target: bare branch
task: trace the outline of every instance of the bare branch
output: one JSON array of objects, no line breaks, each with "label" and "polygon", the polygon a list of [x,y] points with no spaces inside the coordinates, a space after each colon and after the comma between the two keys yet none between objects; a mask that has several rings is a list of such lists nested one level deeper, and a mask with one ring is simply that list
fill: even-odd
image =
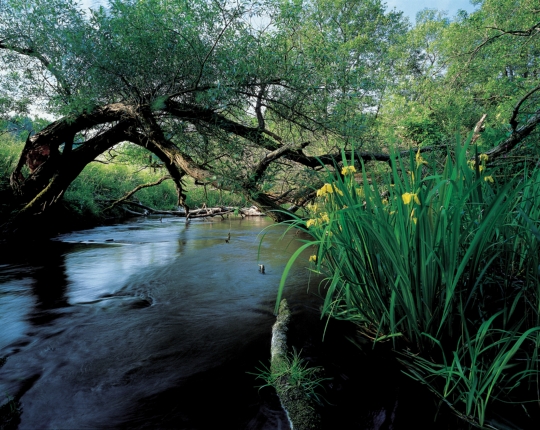
[{"label": "bare branch", "polygon": [[23,48],[5,43],[5,41],[0,41],[0,49],[10,50],[19,54],[37,59],[42,65],[46,69],[52,74],[60,85],[65,95],[70,95],[71,91],[69,90],[69,86],[62,75],[53,67],[48,59],[43,55],[37,51],[31,48]]},{"label": "bare branch", "polygon": [[169,175],[167,175],[152,183],[141,184],[134,188],[134,189],[127,193],[121,198],[117,200],[104,210],[105,211],[109,210],[116,206],[118,204],[126,200],[141,189],[147,188],[160,185],[164,181],[173,178]]},{"label": "bare branch", "polygon": [[505,34],[522,37],[527,37],[535,35],[539,33],[540,31],[540,22],[538,22],[528,29],[526,30],[504,30],[496,27],[492,27],[490,26],[485,28],[496,30],[502,33],[501,34],[501,35],[505,35]]},{"label": "bare branch", "polygon": [[483,114],[481,118],[477,123],[475,127],[473,132],[473,136],[471,140],[471,143],[474,143],[480,137],[480,133],[482,132],[483,125],[487,116],[487,114]]}]

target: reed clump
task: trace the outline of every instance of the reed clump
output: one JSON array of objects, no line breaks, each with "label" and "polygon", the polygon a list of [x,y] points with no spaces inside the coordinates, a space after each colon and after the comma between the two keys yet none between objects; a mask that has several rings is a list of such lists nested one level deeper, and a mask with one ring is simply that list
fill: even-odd
[{"label": "reed clump", "polygon": [[[394,158],[390,172],[382,182],[369,177],[364,165],[357,173],[352,160],[343,160],[344,166],[329,174],[328,181],[318,192],[317,200],[309,208],[309,219],[296,219],[294,226],[304,230],[312,236],[291,258],[296,260],[307,247],[314,250],[309,262],[312,269],[327,276],[323,314],[354,322],[362,336],[371,340],[374,346],[389,341],[406,374],[426,385],[459,416],[471,424],[483,428],[497,428],[494,405],[520,404],[524,410],[538,408],[538,394],[540,322],[540,170],[526,171],[511,178],[498,178],[490,168],[488,157],[468,145],[457,142],[438,169],[434,161],[428,162],[420,152],[411,152],[408,159]],[[291,265],[287,265],[279,290],[278,304],[288,271]]]}]

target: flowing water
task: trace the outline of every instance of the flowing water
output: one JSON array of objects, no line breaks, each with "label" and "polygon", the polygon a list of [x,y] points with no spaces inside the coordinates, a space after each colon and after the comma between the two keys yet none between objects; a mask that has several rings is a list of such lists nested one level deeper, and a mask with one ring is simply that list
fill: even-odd
[{"label": "flowing water", "polygon": [[[182,220],[150,218],[61,235],[47,242],[14,249],[3,247],[0,259],[0,356],[8,359],[0,369],[0,396],[16,398],[22,408],[19,429],[143,428],[208,429],[289,429],[287,420],[273,391],[254,387],[263,383],[249,373],[269,362],[271,330],[276,293],[284,266],[299,244],[294,232],[275,226],[267,230],[261,245],[261,231],[271,223],[264,219],[193,221],[187,224]],[[325,403],[326,428],[349,428],[372,429],[410,428],[410,424],[398,425],[396,414],[404,419],[411,403],[423,403],[395,384],[397,376],[383,359],[370,359],[345,338],[348,328],[319,319],[318,281],[309,277],[306,254],[291,271],[285,292],[294,314],[290,335],[312,365],[322,364],[333,379],[324,383],[330,403]],[[258,273],[258,262],[265,264],[265,274]],[[418,415],[411,420],[419,428]],[[330,333],[322,343],[324,330]]]},{"label": "flowing water", "polygon": [[[0,392],[19,397],[22,405],[21,428],[150,427],[211,428],[218,423],[230,423],[232,428],[259,427],[278,428],[283,418],[279,408],[261,407],[254,378],[245,371],[255,371],[260,361],[268,362],[270,331],[274,321],[273,308],[281,273],[296,245],[288,246],[293,234],[280,241],[284,228],[270,228],[260,248],[260,261],[267,268],[264,275],[258,272],[260,233],[270,222],[260,219],[186,223],[182,220],[154,218],[62,235],[36,249],[28,248],[19,253],[3,249],[0,267],[0,357],[8,356],[6,363],[0,370]],[[291,274],[288,291],[299,299],[306,298],[306,269],[299,265]],[[230,230],[232,240],[225,242]]]}]

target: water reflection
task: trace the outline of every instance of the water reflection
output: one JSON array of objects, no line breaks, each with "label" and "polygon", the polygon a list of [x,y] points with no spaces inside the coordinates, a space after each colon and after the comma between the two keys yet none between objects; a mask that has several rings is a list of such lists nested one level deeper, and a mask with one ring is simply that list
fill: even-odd
[{"label": "water reflection", "polygon": [[37,299],[36,308],[37,313],[67,306],[66,291],[68,280],[66,274],[66,264],[65,257],[61,249],[55,246],[46,253],[40,265],[36,267],[32,274],[34,281],[32,288],[34,295]]},{"label": "water reflection", "polygon": [[[32,279],[28,278],[17,279],[8,277],[4,271],[0,283],[0,357],[8,354],[16,347],[17,343],[22,341],[30,328],[29,316],[36,303],[35,298],[29,293],[32,283]],[[6,270],[0,267],[0,271]],[[5,282],[9,279],[9,283]]]}]

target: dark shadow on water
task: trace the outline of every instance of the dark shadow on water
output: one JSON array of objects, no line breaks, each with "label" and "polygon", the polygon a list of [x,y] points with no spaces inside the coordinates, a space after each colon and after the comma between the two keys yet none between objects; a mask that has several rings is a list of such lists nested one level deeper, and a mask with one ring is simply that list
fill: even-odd
[{"label": "dark shadow on water", "polygon": [[31,291],[35,298],[35,307],[28,319],[32,324],[37,326],[50,323],[63,314],[59,310],[69,306],[66,295],[68,280],[65,269],[65,252],[72,247],[63,243],[47,241],[43,243],[39,242],[26,244],[22,243],[10,245],[9,252],[2,256],[2,262],[14,263],[21,267],[20,272],[15,276],[19,278],[28,276],[32,277]]},{"label": "dark shadow on water", "polygon": [[[320,313],[312,309],[308,309],[301,303],[291,304],[292,317],[288,337],[289,344],[296,348],[311,366],[324,366],[325,376],[331,378],[320,392],[328,401],[321,409],[324,429],[399,430],[415,429],[444,430],[463,430],[474,428],[456,416],[445,403],[441,404],[432,392],[403,373],[400,364],[395,360],[390,343],[381,345],[374,350],[369,342],[362,343],[356,332],[354,325],[344,321],[320,319]],[[536,430],[540,421],[538,407],[531,407],[530,417],[526,417],[520,405],[492,406],[491,418],[499,424],[498,428],[502,430]],[[506,417],[513,419],[512,423],[497,416],[497,412]],[[326,331],[323,342],[321,335]]]},{"label": "dark shadow on water", "polygon": [[219,366],[178,381],[177,385],[162,392],[139,400],[127,417],[124,418],[118,428],[129,429],[197,429],[201,430],[212,429],[231,429],[260,430],[289,429],[288,421],[273,390],[267,389],[259,390],[255,385],[259,383],[247,371],[255,371],[255,367],[260,367],[260,358],[269,355],[270,333],[238,349],[235,355]]}]

